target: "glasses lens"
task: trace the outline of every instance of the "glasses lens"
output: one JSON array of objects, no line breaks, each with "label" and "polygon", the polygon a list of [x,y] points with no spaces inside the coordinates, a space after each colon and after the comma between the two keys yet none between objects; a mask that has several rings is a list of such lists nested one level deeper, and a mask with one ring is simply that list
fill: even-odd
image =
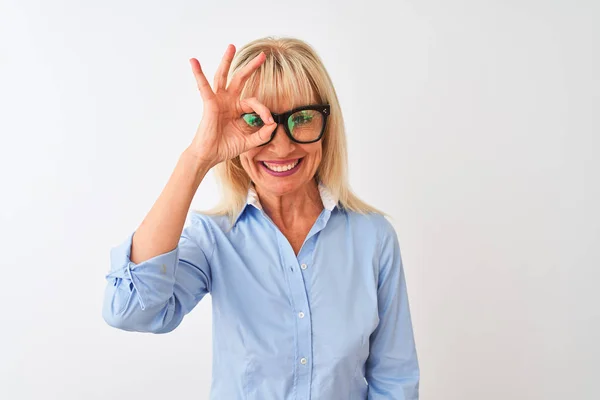
[{"label": "glasses lens", "polygon": [[242,117],[246,124],[247,128],[248,131],[253,132],[258,131],[264,124],[264,123],[258,114],[254,113],[246,113],[248,114],[243,114],[243,116]]},{"label": "glasses lens", "polygon": [[323,115],[320,111],[314,110],[301,110],[294,113],[288,118],[288,128],[294,138],[295,139],[301,142],[307,142],[316,140],[321,133],[325,120]]}]

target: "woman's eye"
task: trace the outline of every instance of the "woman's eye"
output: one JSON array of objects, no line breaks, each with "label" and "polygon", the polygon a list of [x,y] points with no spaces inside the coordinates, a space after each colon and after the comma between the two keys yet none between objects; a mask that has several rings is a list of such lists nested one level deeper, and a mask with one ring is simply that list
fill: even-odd
[{"label": "woman's eye", "polygon": [[301,124],[310,122],[312,120],[312,116],[307,114],[301,115],[303,114],[294,116],[293,121],[294,125],[301,125]]},{"label": "woman's eye", "polygon": [[264,124],[261,118],[256,114],[244,114],[243,117],[244,120],[247,124],[248,125],[252,127],[260,127],[264,125]]}]

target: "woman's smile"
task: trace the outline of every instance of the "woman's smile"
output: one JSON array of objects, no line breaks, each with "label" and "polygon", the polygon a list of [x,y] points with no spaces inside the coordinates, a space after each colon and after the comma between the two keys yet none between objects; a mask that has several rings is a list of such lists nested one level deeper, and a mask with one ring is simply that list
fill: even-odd
[{"label": "woman's smile", "polygon": [[291,175],[298,171],[302,163],[303,158],[298,158],[300,159],[296,159],[277,161],[273,160],[265,161],[260,161],[258,162],[264,170],[268,173],[273,176],[282,177]]}]

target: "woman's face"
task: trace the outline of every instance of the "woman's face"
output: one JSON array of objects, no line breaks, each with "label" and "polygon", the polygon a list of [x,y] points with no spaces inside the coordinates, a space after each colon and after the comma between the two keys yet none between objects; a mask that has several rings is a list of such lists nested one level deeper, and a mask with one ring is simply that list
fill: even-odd
[{"label": "woman's face", "polygon": [[[306,144],[300,144],[292,141],[286,134],[284,127],[280,124],[277,128],[274,138],[266,145],[252,149],[240,155],[240,160],[244,169],[256,186],[261,190],[276,196],[295,191],[311,181],[315,174],[320,163],[322,155],[322,141]],[[279,109],[271,109],[271,113],[282,113],[289,110],[289,107]]]}]

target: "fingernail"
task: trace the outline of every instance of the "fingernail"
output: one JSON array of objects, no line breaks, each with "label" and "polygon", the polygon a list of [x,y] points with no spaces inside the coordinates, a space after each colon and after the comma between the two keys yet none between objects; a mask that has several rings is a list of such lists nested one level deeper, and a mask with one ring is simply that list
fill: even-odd
[{"label": "fingernail", "polygon": [[271,117],[269,117],[268,121],[270,124],[274,123],[274,119]]}]

